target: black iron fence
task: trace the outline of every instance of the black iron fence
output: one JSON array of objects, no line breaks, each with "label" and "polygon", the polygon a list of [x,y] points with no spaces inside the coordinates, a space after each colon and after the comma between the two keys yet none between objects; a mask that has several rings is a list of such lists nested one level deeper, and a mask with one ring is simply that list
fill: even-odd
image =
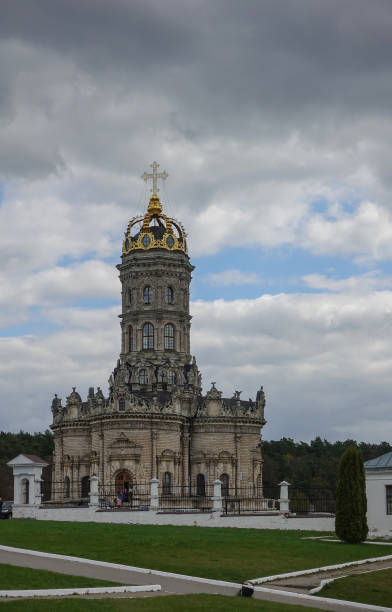
[{"label": "black iron fence", "polygon": [[150,487],[149,483],[134,483],[130,489],[121,490],[115,485],[111,484],[98,486],[98,503],[101,509],[106,510],[122,509],[125,510],[148,510],[150,505]]},{"label": "black iron fence", "polygon": [[227,497],[223,498],[223,512],[225,515],[230,514],[245,514],[272,513],[276,513],[279,509],[279,500],[252,496],[253,497],[241,496],[235,497]]},{"label": "black iron fence", "polygon": [[224,514],[251,514],[275,512],[279,509],[279,493],[280,489],[278,485],[263,486],[249,485],[227,488],[222,487],[222,506]]},{"label": "black iron fence", "polygon": [[208,512],[212,511],[213,505],[212,494],[213,496],[213,485],[209,485],[205,484],[202,490],[197,485],[183,486],[178,486],[172,485],[169,487],[165,484],[159,487],[159,508],[161,511],[172,512]]},{"label": "black iron fence", "polygon": [[72,481],[68,478],[62,481],[43,482],[41,486],[42,503],[53,506],[68,506],[70,507],[85,506],[89,505],[90,495],[90,480],[88,476],[82,479]]},{"label": "black iron fence", "polygon": [[294,486],[289,486],[289,502],[290,512],[299,514],[320,513],[329,513],[334,514],[336,510],[336,506],[335,491],[325,487],[317,487],[301,488]]},{"label": "black iron fence", "polygon": [[[280,511],[280,486],[276,484],[264,484],[263,486],[249,485],[235,487],[221,486],[222,508],[224,514],[251,514],[275,512]],[[202,488],[198,481],[182,487],[165,482],[158,485],[158,499],[154,500],[161,512],[211,512],[213,507],[214,484],[204,483]],[[98,505],[103,510],[149,510],[151,503],[149,482],[134,483],[129,489],[120,490],[116,484],[98,485]],[[41,491],[43,504],[52,507],[74,507],[87,506],[90,502],[90,478],[86,476],[78,480],[66,478],[62,481],[44,482]],[[291,484],[288,488],[290,513],[305,514],[323,513],[334,514],[336,509],[335,492],[331,489],[324,487],[299,487]]]}]

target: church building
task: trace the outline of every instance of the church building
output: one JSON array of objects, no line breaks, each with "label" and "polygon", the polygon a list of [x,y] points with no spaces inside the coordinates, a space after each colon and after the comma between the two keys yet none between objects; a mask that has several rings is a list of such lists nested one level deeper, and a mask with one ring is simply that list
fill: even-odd
[{"label": "church building", "polygon": [[72,483],[81,482],[82,496],[88,493],[90,476],[97,476],[101,485],[110,485],[122,489],[157,478],[166,493],[179,486],[202,493],[218,477],[222,482],[222,491],[235,491],[243,486],[259,488],[262,481],[261,429],[265,423],[264,416],[265,397],[261,386],[254,401],[241,399],[239,390],[231,398],[224,398],[213,382],[207,394],[202,395],[201,376],[190,346],[191,317],[189,308],[191,275],[194,270],[189,258],[185,231],[181,223],[165,214],[158,196],[157,179],[167,179],[167,172],[158,172],[159,163],[153,162],[151,173],[145,173],[141,178],[152,181],[152,193],[146,213],[130,220],[123,239],[121,263],[117,267],[122,288],[121,331],[121,347],[118,361],[110,377],[107,398],[99,387],[89,389],[87,400],[83,401],[75,387],[67,398],[65,407],[56,395],[52,402],[53,422],[51,426],[54,433],[53,482],[64,483],[64,498],[73,496]]}]

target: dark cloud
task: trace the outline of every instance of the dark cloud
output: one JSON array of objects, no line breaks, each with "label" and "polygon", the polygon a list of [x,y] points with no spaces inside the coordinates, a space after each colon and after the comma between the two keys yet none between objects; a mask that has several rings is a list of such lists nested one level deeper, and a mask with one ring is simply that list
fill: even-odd
[{"label": "dark cloud", "polygon": [[[391,175],[392,13],[391,0],[293,0],[289,2],[221,0],[212,1],[148,0],[20,0],[7,2],[0,21],[0,174],[4,179],[4,199],[0,206],[3,303],[5,324],[26,318],[29,305],[41,312],[78,295],[91,257],[98,262],[84,290],[93,300],[99,293],[100,283],[107,283],[104,259],[120,252],[122,232],[130,217],[144,209],[146,197],[140,175],[155,158],[170,174],[168,190],[161,190],[166,211],[180,218],[189,231],[192,254],[207,255],[229,246],[257,245],[267,250],[287,243],[311,252],[383,260],[392,257]],[[325,430],[336,436],[352,424],[375,439],[382,435],[391,388],[381,362],[368,389],[365,376],[377,357],[372,337],[379,338],[384,365],[389,360],[382,313],[374,319],[371,299],[362,312],[352,295],[343,302],[337,295],[324,317],[325,296],[304,302],[301,295],[279,302],[281,311],[256,312],[250,317],[237,316],[238,303],[229,304],[223,324],[219,304],[208,318],[209,304],[201,305],[194,338],[206,378],[218,379],[227,394],[234,379],[252,396],[261,381],[267,388],[276,435],[300,432],[310,438],[316,402]],[[57,380],[64,386],[100,384],[111,368],[117,351],[113,321],[100,337],[106,348],[95,362],[96,338],[88,329],[77,356],[72,343],[81,338],[72,321],[65,333],[12,339],[1,345],[5,355],[0,370],[5,385],[4,406],[12,402],[22,369],[26,374],[24,391],[47,397]],[[7,426],[19,428],[21,415],[28,416],[31,429],[48,423],[46,408],[31,416],[37,402],[30,397],[21,414],[11,414]],[[377,396],[375,426],[368,425],[369,407]],[[346,322],[339,317],[339,308],[356,311]],[[320,276],[312,281],[331,286],[331,281]],[[53,367],[60,343],[64,353]],[[64,273],[71,260],[75,275]],[[211,350],[211,338],[218,333],[215,350]],[[25,288],[24,300],[16,299],[21,287]],[[323,202],[324,208],[312,207],[313,202]]]}]

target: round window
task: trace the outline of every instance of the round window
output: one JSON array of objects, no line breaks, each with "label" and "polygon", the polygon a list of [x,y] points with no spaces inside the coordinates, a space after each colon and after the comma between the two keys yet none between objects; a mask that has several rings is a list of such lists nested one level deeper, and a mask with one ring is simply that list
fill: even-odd
[{"label": "round window", "polygon": [[149,236],[148,235],[144,235],[142,239],[142,243],[145,248],[147,248],[150,244],[151,240]]},{"label": "round window", "polygon": [[174,239],[173,237],[169,235],[166,239],[166,243],[169,248],[172,248],[174,245]]}]

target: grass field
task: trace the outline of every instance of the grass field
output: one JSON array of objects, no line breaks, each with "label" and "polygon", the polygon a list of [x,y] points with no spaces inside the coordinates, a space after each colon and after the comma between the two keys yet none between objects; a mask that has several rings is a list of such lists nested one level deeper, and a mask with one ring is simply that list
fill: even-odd
[{"label": "grass field", "polygon": [[12,612],[40,612],[44,609],[51,609],[52,605],[57,612],[127,612],[131,610],[135,612],[191,612],[212,610],[218,612],[320,612],[320,608],[288,605],[236,597],[229,597],[217,595],[181,595],[177,596],[166,596],[138,599],[82,599],[78,598],[62,600],[56,600],[54,605],[53,600],[29,600],[0,603],[0,610]]},{"label": "grass field", "polygon": [[388,607],[392,605],[392,569],[354,575],[337,580],[332,583],[325,586],[317,595],[324,597],[328,597]]},{"label": "grass field", "polygon": [[89,523],[69,523],[45,521],[15,520],[3,521],[0,536],[1,544],[93,559],[119,563],[197,576],[240,582],[257,577],[310,568],[370,557],[392,554],[392,546],[349,545],[302,539],[301,536],[310,536],[310,532],[217,528],[103,524]]},{"label": "grass field", "polygon": [[115,586],[119,584],[111,582],[79,576],[75,576],[47,571],[14,566],[5,564],[0,564],[0,590],[21,589],[40,589],[86,587]]}]

